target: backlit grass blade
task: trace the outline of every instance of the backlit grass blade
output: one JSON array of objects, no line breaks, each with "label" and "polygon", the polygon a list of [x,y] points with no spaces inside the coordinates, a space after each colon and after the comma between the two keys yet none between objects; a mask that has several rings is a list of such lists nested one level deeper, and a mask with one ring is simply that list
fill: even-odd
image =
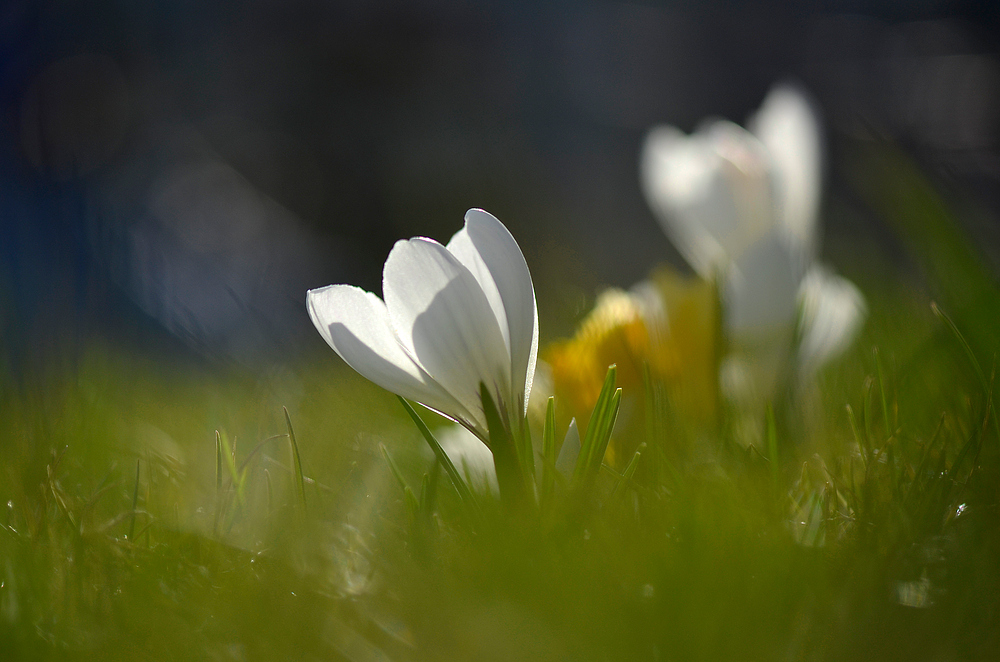
[{"label": "backlit grass blade", "polygon": [[780,477],[779,454],[776,425],[773,406],[768,404],[766,411],[766,431],[768,450],[768,458],[773,487],[777,495],[780,488]]},{"label": "backlit grass blade", "polygon": [[[645,423],[645,441],[650,447],[659,448],[662,442],[660,438],[660,414],[659,405],[654,383],[651,375],[648,361],[644,361],[642,374],[643,380]],[[651,465],[651,478],[654,483],[659,479],[658,463],[654,461]]]},{"label": "backlit grass blade", "polygon": [[584,437],[581,441],[581,449],[579,453],[573,475],[575,485],[590,468],[590,458],[593,453],[593,449],[597,442],[596,438],[599,434],[599,430],[602,426],[602,418],[610,405],[610,401],[613,395],[616,378],[616,365],[612,364],[609,368],[604,382],[591,414]]},{"label": "backlit grass blade", "polygon": [[463,501],[478,510],[478,506],[471,491],[450,459],[424,422],[406,399],[401,396],[397,396],[406,411],[415,424],[441,464],[445,469]]},{"label": "backlit grass blade", "polygon": [[267,507],[268,513],[273,513],[273,489],[272,482],[269,470],[265,467],[264,474],[267,498]]},{"label": "backlit grass blade", "polygon": [[303,471],[299,450],[288,412],[286,407],[282,407],[286,424],[288,437],[292,456],[294,473],[298,494],[303,510],[305,510],[306,506]]},{"label": "backlit grass blade", "polygon": [[221,492],[222,481],[223,461],[222,454],[223,452],[220,432],[216,429],[216,486],[217,492]]},{"label": "backlit grass blade", "polygon": [[244,506],[244,480],[246,473],[239,470],[235,462],[236,454],[235,452],[236,442],[235,438],[232,444],[229,443],[228,436],[223,432],[217,437],[221,442],[224,461],[229,474],[232,488],[236,493],[239,504]]},{"label": "backlit grass blade", "polygon": [[591,458],[591,464],[595,469],[600,467],[607,450],[618,416],[622,395],[622,389],[618,387],[613,395],[609,406],[602,419],[602,424],[601,433]]},{"label": "backlit grass blade", "polygon": [[419,502],[420,516],[425,521],[430,521],[435,507],[438,481],[441,465],[436,461],[430,473],[425,473],[422,480]]},{"label": "backlit grass blade", "polygon": [[943,412],[938,424],[922,455],[921,459],[918,465],[912,482],[903,501],[905,504],[910,502],[915,489],[924,483],[928,465],[932,451],[936,444],[937,439],[942,435],[940,435],[945,419],[945,415]]},{"label": "backlit grass blade", "polygon": [[638,465],[642,452],[647,447],[643,441],[635,452],[613,489],[609,501],[614,500],[624,487],[632,478]]},{"label": "backlit grass blade", "polygon": [[886,395],[885,380],[880,354],[878,347],[873,347],[873,355],[878,379],[881,403],[884,422],[886,429],[886,434],[887,438],[891,437],[895,435],[895,425],[890,417],[888,400]]},{"label": "backlit grass blade", "polygon": [[615,389],[616,376],[617,370],[615,365],[610,365],[602,389],[594,407],[581,448],[581,450],[574,473],[574,483],[578,484],[587,477],[596,474],[603,459],[618,412],[621,396],[621,389]]},{"label": "backlit grass blade", "polygon": [[[992,407],[992,392],[991,383],[987,381],[985,374],[972,348],[956,324],[936,303],[932,301],[931,306],[935,315],[944,322],[963,349],[987,398],[987,411]],[[992,419],[995,434],[1000,442],[1000,424],[994,415]]]},{"label": "backlit grass blade", "polygon": [[874,381],[870,376],[865,378],[863,396],[863,406],[861,411],[863,423],[863,429],[868,440],[873,457],[879,449],[871,442],[875,438],[872,431],[873,417],[871,400]]},{"label": "backlit grass blade", "polygon": [[550,396],[547,402],[546,415],[543,428],[542,445],[542,462],[541,501],[546,504],[551,498],[554,489],[556,468],[555,431],[554,397]]},{"label": "backlit grass blade", "polygon": [[860,451],[859,454],[863,464],[867,467],[869,451],[865,436],[862,434],[852,407],[848,404],[845,408],[847,413],[851,430]]},{"label": "backlit grass blade", "polygon": [[416,496],[406,481],[398,467],[393,460],[384,444],[379,443],[379,449],[381,454],[393,475],[399,484],[404,494],[404,502],[411,522],[416,522],[420,508]]},{"label": "backlit grass blade", "polygon": [[256,455],[268,443],[275,440],[288,438],[288,433],[273,435],[262,440],[245,456],[239,466],[239,470],[242,472],[248,468],[249,464]]},{"label": "backlit grass blade", "polygon": [[135,525],[135,516],[137,505],[139,487],[140,471],[140,460],[137,459],[136,466],[136,471],[135,484],[133,493],[131,513],[129,528],[129,532],[127,538],[130,542],[133,540],[134,529]]}]

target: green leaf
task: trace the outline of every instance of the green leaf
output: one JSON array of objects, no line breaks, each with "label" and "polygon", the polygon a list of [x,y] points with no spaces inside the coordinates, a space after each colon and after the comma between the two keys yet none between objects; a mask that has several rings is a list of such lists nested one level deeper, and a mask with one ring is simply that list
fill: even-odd
[{"label": "green leaf", "polygon": [[579,485],[595,476],[601,465],[617,416],[621,398],[621,389],[615,389],[616,375],[616,364],[609,367],[602,389],[593,409],[574,472],[573,483]]},{"label": "green leaf", "polygon": [[598,439],[598,443],[595,447],[595,451],[591,459],[591,463],[595,468],[599,468],[602,463],[614,429],[620,409],[620,404],[622,396],[622,388],[617,388],[613,396],[610,404],[602,419],[601,435]]},{"label": "green leaf", "polygon": [[516,444],[503,420],[485,383],[480,382],[480,393],[488,428],[490,440],[489,445],[494,457],[494,462],[501,499],[508,507],[519,507],[527,502],[526,472],[521,460]]}]

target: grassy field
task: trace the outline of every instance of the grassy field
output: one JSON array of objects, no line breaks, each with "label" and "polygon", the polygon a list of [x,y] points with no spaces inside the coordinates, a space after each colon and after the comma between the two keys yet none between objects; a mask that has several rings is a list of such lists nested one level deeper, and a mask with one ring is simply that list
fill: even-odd
[{"label": "grassy field", "polygon": [[[487,489],[478,490],[479,514],[465,505],[395,397],[362,379],[327,351],[265,376],[210,363],[164,364],[133,350],[95,341],[34,373],[0,376],[0,658],[15,660],[380,660],[637,659],[660,660],[984,660],[1000,646],[1000,431],[994,405],[999,290],[935,189],[903,158],[887,152],[856,157],[857,191],[905,248],[905,257],[890,256],[865,238],[829,246],[833,261],[864,291],[870,311],[865,329],[848,354],[824,369],[808,387],[786,388],[769,409],[750,413],[764,431],[761,448],[738,445],[731,432],[736,413],[723,407],[708,433],[692,433],[650,392],[656,417],[623,446],[646,445],[628,477],[621,466],[601,472],[587,493],[562,494],[537,508],[509,509]],[[431,428],[442,431],[445,420],[422,411]],[[400,470],[397,479],[380,451],[381,444]],[[854,213],[834,199],[829,214]]]}]

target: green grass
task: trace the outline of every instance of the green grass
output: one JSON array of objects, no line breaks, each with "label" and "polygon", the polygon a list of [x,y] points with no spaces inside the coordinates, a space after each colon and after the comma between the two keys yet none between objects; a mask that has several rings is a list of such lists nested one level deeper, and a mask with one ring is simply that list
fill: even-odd
[{"label": "green grass", "polygon": [[[759,414],[764,447],[743,449],[730,438],[729,411],[711,435],[678,428],[655,383],[638,395],[655,413],[630,446],[640,449],[622,473],[585,463],[585,489],[552,475],[552,454],[566,432],[536,420],[530,434],[545,451],[535,470],[546,473],[540,507],[504,508],[490,492],[459,495],[453,475],[437,466],[423,433],[395,398],[355,375],[327,351],[264,379],[233,368],[167,365],[135,352],[98,343],[60,367],[0,380],[0,658],[36,660],[385,660],[631,659],[654,660],[939,660],[988,658],[1000,645],[1000,445],[994,400],[998,308],[990,300],[993,277],[965,263],[968,246],[930,187],[904,162],[866,161],[871,177],[896,184],[871,204],[891,221],[928,286],[896,271],[896,260],[874,252],[863,262],[837,265],[865,290],[871,314],[851,353],[821,372],[813,386],[788,392]],[[443,421],[420,410],[431,434]],[[586,453],[607,443],[595,433]],[[916,210],[907,190],[924,197]]]}]

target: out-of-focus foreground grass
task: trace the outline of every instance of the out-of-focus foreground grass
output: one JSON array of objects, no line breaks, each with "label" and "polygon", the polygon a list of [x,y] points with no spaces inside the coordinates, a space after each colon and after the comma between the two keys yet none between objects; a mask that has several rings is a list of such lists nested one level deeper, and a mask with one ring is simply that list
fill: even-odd
[{"label": "out-of-focus foreground grass", "polygon": [[[907,244],[909,272],[875,248],[855,263],[856,245],[841,250],[838,267],[865,291],[871,315],[851,354],[824,370],[812,395],[797,390],[775,409],[771,448],[742,448],[729,441],[724,424],[707,443],[664,421],[649,428],[636,478],[571,516],[553,521],[486,509],[488,522],[473,524],[396,399],[352,373],[329,352],[266,379],[202,365],[164,366],[132,351],[97,343],[67,365],[31,375],[4,375],[0,390],[0,651],[5,659],[353,659],[791,659],[961,659],[985,657],[1000,645],[1000,455],[993,397],[998,301],[995,287],[933,190],[908,163],[890,154],[856,159],[860,191]],[[403,491],[379,454],[383,443],[412,487],[422,492],[420,513],[407,514]],[[287,406],[304,470],[301,494],[282,407]],[[934,316],[932,296],[950,317]]]}]

